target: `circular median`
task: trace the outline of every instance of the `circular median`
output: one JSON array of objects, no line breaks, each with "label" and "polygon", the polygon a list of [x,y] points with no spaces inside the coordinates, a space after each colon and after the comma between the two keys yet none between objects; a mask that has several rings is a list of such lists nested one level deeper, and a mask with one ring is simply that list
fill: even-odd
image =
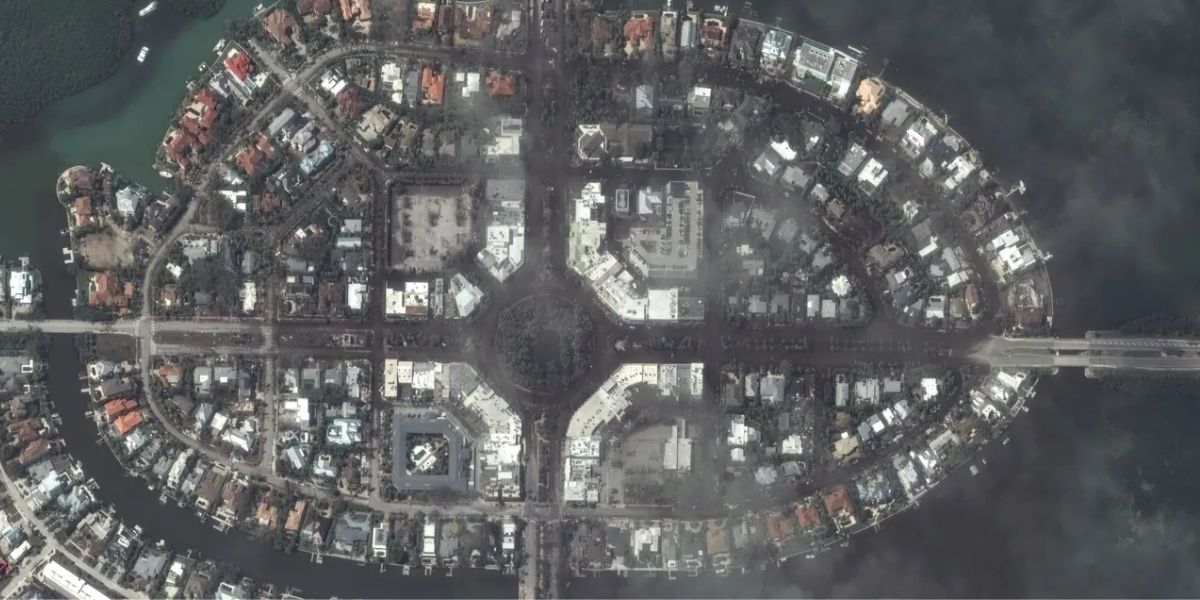
[{"label": "circular median", "polygon": [[526,391],[539,394],[548,394],[566,390],[590,369],[595,342],[593,323],[584,309],[570,300],[549,295],[537,295],[524,298],[501,312],[495,336],[495,348],[499,362],[512,383]]}]

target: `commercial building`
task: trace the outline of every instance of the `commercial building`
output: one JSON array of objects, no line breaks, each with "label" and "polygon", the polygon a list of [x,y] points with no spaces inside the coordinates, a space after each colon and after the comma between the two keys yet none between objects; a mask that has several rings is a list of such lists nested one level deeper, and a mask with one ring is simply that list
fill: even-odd
[{"label": "commercial building", "polygon": [[[677,288],[658,287],[647,290],[613,253],[603,248],[607,235],[605,212],[607,201],[598,182],[588,182],[574,201],[568,244],[568,267],[588,282],[605,306],[623,320],[631,322],[693,320],[703,318],[703,304],[698,298],[689,297]],[[630,258],[643,274],[677,273],[696,263],[700,252],[702,219],[690,196],[681,195],[674,211],[663,210],[663,226],[653,233],[648,229],[643,233],[645,240],[658,240],[654,247],[645,249],[645,256],[631,252]],[[688,186],[686,192],[699,194],[698,188]],[[674,214],[675,222],[668,222],[669,214]],[[685,243],[675,246],[676,239]],[[655,306],[651,311],[652,298]],[[647,199],[648,206],[654,203]]]},{"label": "commercial building", "polygon": [[485,191],[486,233],[485,245],[478,253],[476,257],[480,264],[497,280],[504,281],[523,265],[525,248],[525,211],[524,207],[525,183],[523,179],[492,179],[487,182]]},{"label": "commercial building", "polygon": [[[468,364],[460,363],[418,362],[387,358],[384,363],[383,381],[384,397],[398,402],[393,421],[393,483],[400,489],[430,489],[443,485],[462,491],[473,490],[489,499],[515,500],[520,498],[523,441],[521,417]],[[441,436],[447,441],[446,467],[435,474],[413,472],[405,466],[426,459],[426,453],[415,448],[413,439]]]},{"label": "commercial building", "polygon": [[[703,364],[652,364],[634,363],[621,365],[585,402],[571,417],[565,438],[564,451],[564,502],[598,503],[602,480],[600,465],[604,443],[603,427],[610,422],[619,421],[633,402],[695,402],[701,399],[703,392]],[[691,441],[686,438],[678,423],[664,449],[664,466],[670,470],[690,470]]]},{"label": "commercial building", "polygon": [[694,276],[703,252],[703,193],[696,181],[672,181],[665,186],[665,194],[645,189],[638,194],[638,223],[632,227],[624,242],[632,265],[643,277],[658,278],[674,278]]}]

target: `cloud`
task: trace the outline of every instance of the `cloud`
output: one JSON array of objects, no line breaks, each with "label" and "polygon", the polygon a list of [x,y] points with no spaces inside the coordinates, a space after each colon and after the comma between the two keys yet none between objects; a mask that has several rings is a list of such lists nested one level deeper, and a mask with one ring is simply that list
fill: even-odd
[{"label": "cloud", "polygon": [[[766,9],[819,40],[865,47],[877,68],[886,59],[886,77],[951,117],[951,123],[982,151],[989,165],[1009,179],[1024,179],[1030,191],[1024,201],[1043,245],[1056,254],[1052,269],[1063,300],[1094,311],[1104,322],[1119,323],[1153,306],[1195,313],[1196,301],[1178,297],[1179,282],[1200,280],[1193,224],[1200,220],[1200,165],[1200,80],[1195,76],[1198,5],[1177,0],[1139,2],[1032,0],[1001,2],[924,0],[880,3],[833,2],[776,3]],[[1099,296],[1110,299],[1100,311],[1093,306]],[[1128,284],[1134,272],[1142,279],[1134,287]]]}]

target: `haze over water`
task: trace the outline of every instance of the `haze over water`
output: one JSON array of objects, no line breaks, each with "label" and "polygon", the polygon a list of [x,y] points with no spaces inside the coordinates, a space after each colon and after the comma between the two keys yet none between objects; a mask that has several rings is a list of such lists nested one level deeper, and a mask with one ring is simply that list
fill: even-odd
[{"label": "haze over water", "polygon": [[[951,123],[982,152],[987,164],[1009,180],[1024,179],[1030,191],[1023,201],[1042,245],[1057,256],[1051,263],[1059,328],[1064,336],[1111,327],[1154,311],[1197,314],[1200,255],[1200,166],[1197,8],[1186,2],[1061,1],[855,2],[785,0],[761,5],[765,21],[780,16],[795,31],[832,44],[865,47],[877,68],[887,59],[885,77],[951,117]],[[1199,417],[1193,399],[1130,398],[1069,372],[1046,380],[1028,415],[1016,419],[1009,445],[989,447],[977,478],[961,471],[927,497],[920,508],[890,520],[880,531],[855,537],[848,548],[744,577],[662,580],[597,578],[571,583],[577,595],[837,596],[1200,595],[1200,557],[1194,538],[1200,493],[1192,482],[1200,462],[1191,426]],[[218,17],[183,24],[162,12],[140,26],[133,47],[152,46],[148,63],[139,66],[130,53],[114,76],[94,88],[55,104],[28,126],[10,132],[0,145],[0,178],[5,215],[0,221],[0,256],[30,254],[45,274],[51,315],[66,315],[69,281],[61,264],[63,213],[53,197],[54,177],[70,164],[107,162],[123,174],[153,188],[167,184],[150,167],[155,148],[198,63],[208,59],[227,18],[244,18],[254,2],[229,0]],[[180,509],[158,505],[139,481],[120,476],[110,455],[90,443],[96,431],[83,417],[69,338],[56,336],[52,393],[65,421],[68,449],[101,484],[101,498],[117,505],[125,519],[145,524],[149,536],[237,563],[259,581],[298,585],[309,595],[369,596],[512,595],[516,581],[403,578],[341,563],[310,567],[303,559],[219,536]]]}]

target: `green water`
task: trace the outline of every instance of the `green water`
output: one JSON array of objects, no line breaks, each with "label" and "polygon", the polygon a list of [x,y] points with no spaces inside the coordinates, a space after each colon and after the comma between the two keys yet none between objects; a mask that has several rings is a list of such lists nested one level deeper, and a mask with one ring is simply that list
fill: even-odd
[{"label": "green water", "polygon": [[[0,144],[0,205],[5,209],[0,218],[0,256],[33,255],[35,265],[43,269],[58,267],[62,260],[54,260],[62,242],[56,233],[66,225],[63,212],[54,199],[55,178],[64,168],[77,164],[95,165],[103,161],[124,175],[156,191],[172,184],[152,168],[155,151],[167,128],[172,115],[186,93],[185,83],[198,74],[197,66],[216,57],[212,50],[217,40],[225,37],[227,20],[248,18],[255,3],[249,0],[227,0],[221,12],[210,19],[190,20],[162,9],[137,23],[134,41],[117,71],[109,78],[82,93],[61,100],[41,112],[34,121],[7,134]],[[142,45],[151,47],[146,63],[138,64],[135,58]]]}]

